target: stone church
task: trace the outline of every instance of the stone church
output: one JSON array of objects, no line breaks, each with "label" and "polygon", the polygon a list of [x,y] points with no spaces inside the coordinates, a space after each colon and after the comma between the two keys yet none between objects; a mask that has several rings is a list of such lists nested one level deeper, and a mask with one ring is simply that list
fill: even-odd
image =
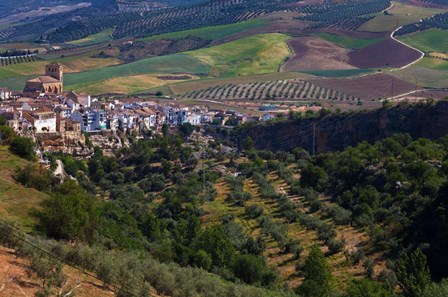
[{"label": "stone church", "polygon": [[63,93],[63,66],[58,63],[52,63],[45,66],[45,75],[29,80],[26,83],[23,93],[24,96],[31,97],[35,98],[42,94],[57,95]]}]

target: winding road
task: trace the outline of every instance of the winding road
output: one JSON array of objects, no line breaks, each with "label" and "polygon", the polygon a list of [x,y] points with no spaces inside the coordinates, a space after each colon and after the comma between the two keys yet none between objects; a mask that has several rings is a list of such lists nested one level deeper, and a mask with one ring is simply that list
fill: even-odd
[{"label": "winding road", "polygon": [[420,53],[422,55],[418,59],[400,68],[393,69],[390,71],[393,71],[405,69],[418,62],[424,58],[425,54],[424,52],[405,43],[401,41],[394,37],[394,34],[404,26],[400,26],[400,27],[396,29],[391,33],[390,37],[395,41],[400,43],[405,46],[414,50]]}]

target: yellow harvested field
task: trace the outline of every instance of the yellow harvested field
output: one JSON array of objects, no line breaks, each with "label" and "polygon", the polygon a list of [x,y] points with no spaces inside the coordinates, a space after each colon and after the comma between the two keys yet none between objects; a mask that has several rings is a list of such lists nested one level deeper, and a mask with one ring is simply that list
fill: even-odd
[{"label": "yellow harvested field", "polygon": [[444,59],[444,60],[448,59],[448,54],[444,53],[436,52],[432,52],[428,55],[431,57],[440,59]]},{"label": "yellow harvested field", "polygon": [[[166,74],[141,74],[143,75],[138,75],[123,77],[118,77],[99,82],[95,84],[83,85],[75,85],[70,88],[93,94],[104,94],[108,93],[131,94],[170,84],[188,81],[184,77],[186,75],[168,75],[173,78],[168,80],[157,78],[159,77],[166,76]],[[189,75],[193,81],[200,78],[196,76]],[[179,77],[179,79],[175,79],[175,77]]]}]

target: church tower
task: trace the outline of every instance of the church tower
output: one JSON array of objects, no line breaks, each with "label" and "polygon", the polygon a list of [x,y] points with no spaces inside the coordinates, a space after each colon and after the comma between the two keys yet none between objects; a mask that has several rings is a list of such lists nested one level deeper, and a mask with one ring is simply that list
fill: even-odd
[{"label": "church tower", "polygon": [[45,66],[45,75],[48,76],[52,77],[59,80],[61,82],[63,82],[63,66],[58,63],[52,63]]}]

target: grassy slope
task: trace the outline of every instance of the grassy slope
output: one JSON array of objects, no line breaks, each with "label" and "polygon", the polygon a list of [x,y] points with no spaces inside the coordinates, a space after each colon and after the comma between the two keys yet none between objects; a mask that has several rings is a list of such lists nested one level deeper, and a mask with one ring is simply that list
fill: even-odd
[{"label": "grassy slope", "polygon": [[448,71],[448,61],[446,61],[441,59],[426,57],[416,65],[424,67],[434,70]]},{"label": "grassy slope", "polygon": [[82,39],[71,41],[66,43],[68,44],[80,46],[85,46],[108,42],[111,40],[110,35],[113,31],[113,29],[108,29],[106,30],[86,37]]},{"label": "grassy slope", "polygon": [[404,4],[399,2],[393,1],[394,7],[389,11],[390,15],[384,15],[381,13],[370,21],[362,25],[358,30],[362,31],[379,32],[392,31],[397,28],[401,26],[419,21],[421,19],[429,17],[436,14],[444,11],[445,10],[426,8],[409,5]]},{"label": "grassy slope", "polygon": [[439,29],[431,29],[420,32],[412,33],[399,38],[402,41],[425,52],[441,52],[443,53],[448,51],[448,31]]},{"label": "grassy slope", "polygon": [[210,40],[217,40],[242,31],[259,27],[263,26],[268,22],[264,21],[266,20],[257,19],[244,22],[232,24],[223,25],[219,26],[207,27],[189,30],[175,32],[152,36],[145,38],[139,40],[144,41],[152,41],[161,39],[176,38],[180,38],[185,37],[191,35]]},{"label": "grassy slope", "polygon": [[[177,79],[163,80],[156,77],[164,74],[142,74],[140,75],[135,75],[127,77],[123,77],[113,78],[94,84],[87,83],[71,86],[72,89],[93,94],[115,93],[126,94],[131,94],[151,89],[168,84],[189,81],[184,79]],[[191,77],[195,80],[200,78],[196,76]]]},{"label": "grassy slope", "polygon": [[291,54],[286,42],[290,38],[282,34],[273,33],[275,34],[262,34],[249,37],[234,41],[221,45],[209,48],[188,52],[189,55],[210,66],[210,76],[214,77],[223,76],[232,76],[258,74],[278,72],[279,67],[284,61]]},{"label": "grassy slope", "polygon": [[173,55],[145,59],[131,63],[111,67],[107,67],[79,73],[72,73],[65,76],[65,80],[67,87],[71,88],[77,85],[83,85],[84,87],[95,84],[102,81],[120,77],[126,77],[134,75],[161,73],[190,73],[194,74],[207,73],[209,69],[207,65],[188,55],[182,54],[177,54]]},{"label": "grassy slope", "polygon": [[[179,73],[208,74],[213,77],[225,77],[245,75],[251,75],[277,72],[280,65],[290,53],[285,41],[290,37],[280,34],[263,34],[250,37],[209,48],[188,52],[184,54],[179,54],[146,59],[128,64],[98,69],[91,71],[66,75],[67,88],[79,89],[95,93],[114,92],[115,89],[120,93],[132,93],[146,91],[164,85],[179,83],[181,81],[151,81],[155,76],[141,76],[150,74],[163,73]],[[141,75],[138,77],[129,77],[129,76]],[[128,82],[130,86],[123,87]]]},{"label": "grassy slope", "polygon": [[39,205],[39,203],[48,195],[33,189],[27,188],[15,182],[15,180],[11,177],[17,167],[25,167],[28,162],[10,153],[6,147],[0,145],[0,216],[17,222],[29,230],[34,223],[34,219],[30,216],[30,212]]},{"label": "grassy slope", "polygon": [[401,70],[390,73],[402,79],[412,82],[418,82],[419,86],[442,88],[448,87],[448,62],[440,59],[432,58],[424,58],[418,63],[408,68]]},{"label": "grassy slope", "polygon": [[382,38],[366,39],[356,38],[348,36],[332,34],[330,33],[315,33],[317,34],[313,34],[318,37],[341,46],[348,49],[360,49],[379,42],[383,40]]},{"label": "grassy slope", "polygon": [[45,61],[40,61],[29,63],[25,63],[2,67],[0,67],[0,86],[4,87],[8,87],[14,90],[19,90],[23,89],[26,80],[43,74],[45,65],[51,62],[60,62],[64,67],[65,73],[79,72],[93,69],[102,68],[107,66],[119,64],[120,60],[113,58],[91,58],[92,53],[85,55],[61,58]]}]

